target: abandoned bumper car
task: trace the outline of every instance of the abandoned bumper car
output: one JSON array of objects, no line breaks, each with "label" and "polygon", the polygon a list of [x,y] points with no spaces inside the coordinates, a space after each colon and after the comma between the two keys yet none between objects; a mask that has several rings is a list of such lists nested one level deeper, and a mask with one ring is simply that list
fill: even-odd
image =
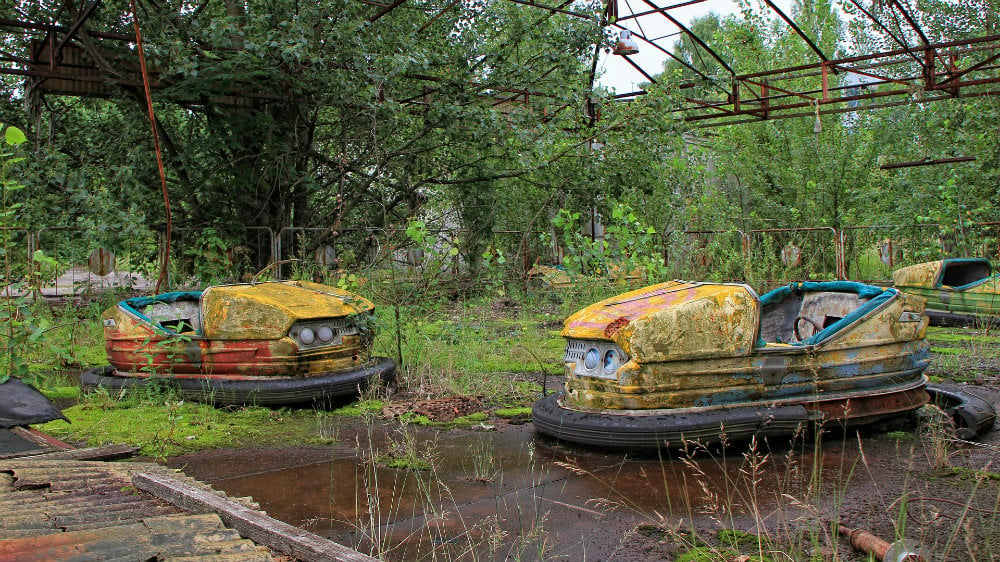
[{"label": "abandoned bumper car", "polygon": [[536,430],[562,440],[607,447],[678,447],[687,442],[707,443],[772,435],[791,435],[813,423],[834,422],[859,424],[896,416],[920,407],[929,401],[924,370],[929,362],[923,299],[897,291],[853,282],[806,282],[783,286],[760,297],[747,285],[672,281],[621,294],[578,311],[566,320],[562,334],[567,339],[565,392],[546,396],[534,405],[532,415]]},{"label": "abandoned bumper car", "polygon": [[981,258],[960,258],[923,263],[899,269],[893,273],[893,284],[899,290],[921,296],[928,302],[926,311],[932,325],[953,326],[971,325],[977,322],[1000,322],[1000,274],[994,274],[990,262]]},{"label": "abandoned bumper car", "polygon": [[373,303],[350,292],[311,282],[264,282],[251,284],[212,286],[200,292],[176,292],[124,300],[105,312],[102,319],[109,366],[89,370],[80,377],[83,388],[102,387],[113,390],[145,384],[154,379],[175,386],[185,398],[220,404],[281,405],[325,400],[333,397],[356,394],[374,381],[393,379],[396,365],[389,359],[369,355],[374,333]]}]

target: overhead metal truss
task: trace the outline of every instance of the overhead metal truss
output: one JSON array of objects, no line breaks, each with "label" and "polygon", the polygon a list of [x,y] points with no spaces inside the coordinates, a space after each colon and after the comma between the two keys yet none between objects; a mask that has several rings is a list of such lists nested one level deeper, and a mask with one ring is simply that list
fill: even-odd
[{"label": "overhead metal truss", "polygon": [[[969,38],[932,40],[921,24],[921,15],[898,0],[849,0],[860,16],[872,22],[872,28],[898,48],[836,59],[831,59],[796,21],[772,0],[761,1],[808,49],[815,61],[788,67],[782,66],[740,73],[741,60],[728,61],[718,54],[708,38],[700,37],[680,22],[679,11],[687,10],[707,0],[689,0],[667,5],[653,0],[609,0],[606,23],[616,30],[629,30],[641,47],[662,56],[640,60],[636,55],[619,55],[649,84],[655,84],[665,61],[671,61],[695,77],[678,85],[682,102],[671,111],[688,121],[703,127],[796,117],[851,112],[945,99],[999,95],[1000,34]],[[679,57],[675,45],[683,36],[689,37],[697,62]],[[634,100],[648,92],[642,87],[614,96],[620,100]],[[707,75],[704,60],[714,60],[722,74]],[[884,20],[890,14],[892,22],[906,22],[894,30]],[[877,2],[881,15],[874,11]]]},{"label": "overhead metal truss", "polygon": [[[803,42],[814,61],[741,73],[741,60],[728,60],[719,54],[710,37],[699,37],[683,22],[686,12],[708,0],[688,0],[664,3],[659,0],[607,0],[600,15],[583,11],[571,1],[506,0],[539,10],[543,19],[557,14],[586,19],[610,30],[630,30],[643,55],[609,55],[606,45],[595,45],[590,84],[600,90],[598,75],[599,62],[611,60],[634,73],[641,85],[633,90],[612,96],[618,100],[636,100],[648,92],[641,84],[656,84],[667,60],[679,65],[692,77],[677,85],[681,102],[670,111],[694,125],[709,126],[858,111],[945,99],[1000,95],[1000,34],[958,39],[931,37],[921,24],[921,14],[901,0],[848,0],[860,16],[872,22],[872,28],[897,47],[889,50],[833,59],[775,0],[760,0],[775,17]],[[141,86],[137,61],[133,61],[135,37],[92,29],[86,24],[102,0],[65,0],[58,22],[36,22],[0,18],[0,74],[30,77],[34,88],[50,93],[89,96],[106,96],[117,86]],[[80,38],[83,29],[89,38],[119,44],[122,72],[110,76],[89,59]],[[421,32],[449,12],[462,9],[460,0],[443,0],[434,11],[424,2],[418,10],[407,10],[407,18],[418,12],[425,20]],[[415,0],[366,1],[373,26]],[[533,91],[533,83],[494,93],[498,105],[515,104],[544,93]],[[257,98],[282,99],[281,95],[240,91],[218,93],[236,104]],[[434,76],[414,76],[423,85],[409,102],[420,103],[434,93]],[[676,44],[681,37],[689,38],[695,61],[678,56]],[[706,60],[720,71],[714,75],[706,74]],[[598,111],[585,111],[592,123],[600,117]],[[19,41],[30,48],[9,51]]]}]

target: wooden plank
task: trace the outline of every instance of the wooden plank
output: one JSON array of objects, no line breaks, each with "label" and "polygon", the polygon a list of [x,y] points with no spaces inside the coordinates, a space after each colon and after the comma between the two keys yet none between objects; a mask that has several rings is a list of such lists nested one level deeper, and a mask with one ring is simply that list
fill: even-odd
[{"label": "wooden plank", "polygon": [[277,520],[263,513],[197,488],[166,475],[153,473],[140,473],[133,477],[133,484],[141,490],[159,497],[183,509],[195,511],[209,510],[217,513],[228,526],[237,530],[244,536],[283,554],[296,558],[304,562],[375,562],[374,558],[304,530]]},{"label": "wooden plank", "polygon": [[140,448],[121,444],[113,444],[104,446],[88,448],[66,450],[33,452],[28,455],[22,455],[33,459],[58,460],[110,460],[124,458],[133,456]]}]

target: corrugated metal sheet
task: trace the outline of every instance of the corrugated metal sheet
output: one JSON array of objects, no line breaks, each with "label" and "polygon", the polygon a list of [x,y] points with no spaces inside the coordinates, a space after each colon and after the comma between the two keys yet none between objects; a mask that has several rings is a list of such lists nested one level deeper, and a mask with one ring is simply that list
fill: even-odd
[{"label": "corrugated metal sheet", "polygon": [[[117,463],[36,459],[25,458],[0,461],[0,560],[37,561],[66,560],[81,561],[116,560],[257,561],[285,560],[267,549],[241,537],[237,531],[227,528],[216,514],[190,514],[160,499],[139,490],[132,483],[133,475],[140,473],[165,474],[221,496],[206,485],[160,465],[149,463]],[[260,508],[244,498],[243,503],[255,509]]]}]

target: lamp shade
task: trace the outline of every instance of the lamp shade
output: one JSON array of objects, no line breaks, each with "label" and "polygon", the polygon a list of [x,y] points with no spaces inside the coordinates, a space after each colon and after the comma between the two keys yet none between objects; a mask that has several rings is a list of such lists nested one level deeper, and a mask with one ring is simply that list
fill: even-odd
[{"label": "lamp shade", "polygon": [[638,46],[635,40],[633,39],[629,30],[622,30],[614,48],[613,53],[617,55],[632,55],[639,52]]}]

